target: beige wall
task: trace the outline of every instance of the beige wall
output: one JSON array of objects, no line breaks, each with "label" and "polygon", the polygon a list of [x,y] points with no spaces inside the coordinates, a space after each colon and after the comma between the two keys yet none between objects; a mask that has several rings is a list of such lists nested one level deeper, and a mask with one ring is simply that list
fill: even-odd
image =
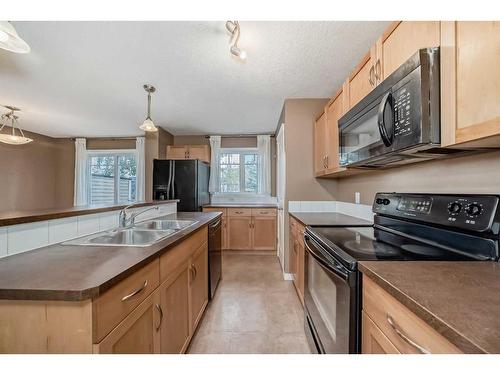
[{"label": "beige wall", "polygon": [[361,203],[371,205],[376,192],[417,192],[440,193],[489,193],[500,194],[500,151],[488,153],[445,160],[428,162],[381,171],[369,172],[365,174],[338,180],[338,199],[342,201],[354,202],[355,192],[361,192]]},{"label": "beige wall", "polygon": [[27,210],[35,210],[53,208],[69,207],[73,205],[74,157],[74,143],[67,139],[57,139],[25,131],[26,136],[35,139],[32,143],[17,146],[0,143],[0,174],[1,178],[0,189],[0,211]]},{"label": "beige wall", "polygon": [[135,138],[86,138],[86,144],[87,150],[111,150],[111,149],[115,150],[136,149],[136,142]]},{"label": "beige wall", "polygon": [[337,182],[333,180],[316,179],[314,175],[314,160],[313,125],[319,114],[323,111],[328,99],[286,99],[284,105],[284,114],[280,118],[280,122],[284,122],[286,163],[286,178],[284,210],[285,218],[284,239],[285,243],[284,260],[285,273],[289,271],[289,243],[288,202],[298,200],[335,200],[337,193]]}]

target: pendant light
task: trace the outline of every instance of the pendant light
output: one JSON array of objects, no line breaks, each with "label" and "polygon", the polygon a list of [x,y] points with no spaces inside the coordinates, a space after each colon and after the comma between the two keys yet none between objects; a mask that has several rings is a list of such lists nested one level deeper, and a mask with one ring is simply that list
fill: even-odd
[{"label": "pendant light", "polygon": [[151,94],[155,92],[156,91],[155,87],[151,86],[152,85],[145,84],[143,87],[148,94],[147,116],[143,123],[141,124],[139,128],[144,131],[147,132],[154,132],[158,131],[158,129],[153,122],[150,116],[151,98]]},{"label": "pendant light", "polygon": [[[20,145],[29,143],[33,141],[33,139],[24,136],[22,129],[20,128],[17,120],[18,116],[13,113],[16,111],[20,111],[20,109],[12,106],[3,106],[9,110],[9,112],[1,116],[0,138],[0,142],[9,144],[14,145]],[[5,126],[11,126],[12,130],[11,134],[3,133],[2,132]],[[16,135],[16,128],[15,124],[18,124],[17,128],[20,135]]]},{"label": "pendant light", "polygon": [[0,21],[0,48],[9,51],[16,53],[29,53],[30,49],[29,45],[21,38],[20,38],[15,29],[10,22],[6,21]]}]

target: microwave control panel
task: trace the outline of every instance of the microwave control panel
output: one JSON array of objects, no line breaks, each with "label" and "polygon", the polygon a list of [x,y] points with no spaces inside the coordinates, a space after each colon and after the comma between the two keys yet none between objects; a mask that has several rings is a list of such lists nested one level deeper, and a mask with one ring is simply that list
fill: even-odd
[{"label": "microwave control panel", "polygon": [[373,206],[373,212],[377,214],[403,218],[441,225],[446,227],[462,229],[481,232],[485,232],[489,231],[498,234],[500,231],[500,209],[499,204],[500,200],[498,196],[490,195],[455,195],[433,194],[378,193],[375,198]]},{"label": "microwave control panel", "polygon": [[403,88],[399,90],[393,95],[394,99],[394,136],[403,136],[409,134],[411,134],[412,130],[411,122],[412,96],[410,91],[407,87],[403,87]]}]

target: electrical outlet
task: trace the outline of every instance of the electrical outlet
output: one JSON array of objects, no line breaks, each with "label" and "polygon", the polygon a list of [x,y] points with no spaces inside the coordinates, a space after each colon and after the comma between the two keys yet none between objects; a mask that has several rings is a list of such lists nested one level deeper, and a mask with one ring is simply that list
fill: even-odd
[{"label": "electrical outlet", "polygon": [[360,192],[355,192],[355,202],[356,204],[360,204]]}]

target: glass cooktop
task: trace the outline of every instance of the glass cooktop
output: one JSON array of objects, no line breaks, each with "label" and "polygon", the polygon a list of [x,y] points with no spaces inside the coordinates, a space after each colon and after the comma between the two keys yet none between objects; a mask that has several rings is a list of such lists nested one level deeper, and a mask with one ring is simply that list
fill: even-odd
[{"label": "glass cooktop", "polygon": [[418,241],[408,239],[371,227],[334,228],[320,227],[307,228],[307,233],[315,240],[321,244],[323,249],[344,263],[351,269],[356,269],[356,261],[371,260],[471,260],[470,258],[460,254],[422,243]]}]

